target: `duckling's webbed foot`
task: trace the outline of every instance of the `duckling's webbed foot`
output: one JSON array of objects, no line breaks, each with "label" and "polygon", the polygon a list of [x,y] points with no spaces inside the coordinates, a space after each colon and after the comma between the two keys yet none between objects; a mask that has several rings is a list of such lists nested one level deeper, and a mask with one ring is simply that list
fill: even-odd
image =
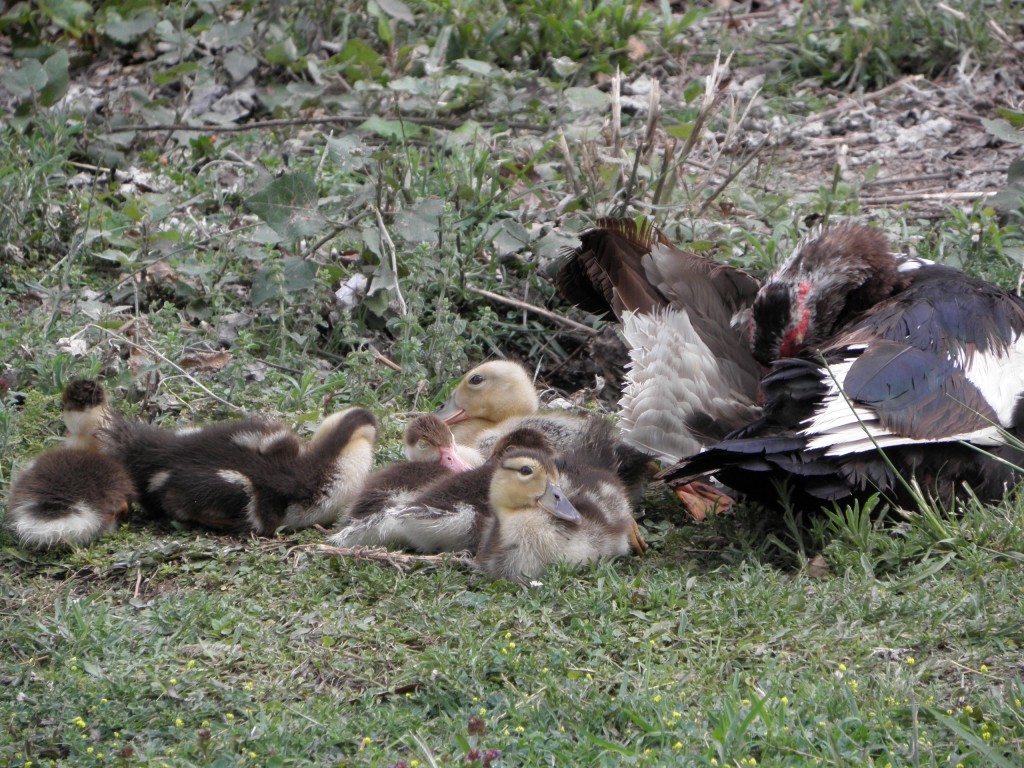
[{"label": "duckling's webbed foot", "polygon": [[709,484],[700,482],[692,482],[675,488],[674,492],[691,516],[698,522],[706,519],[709,514],[716,514],[727,510],[732,507],[735,502],[731,497],[719,491]]},{"label": "duckling's webbed foot", "polygon": [[650,547],[641,534],[637,523],[633,520],[628,533],[630,545],[634,553],[642,557]]}]

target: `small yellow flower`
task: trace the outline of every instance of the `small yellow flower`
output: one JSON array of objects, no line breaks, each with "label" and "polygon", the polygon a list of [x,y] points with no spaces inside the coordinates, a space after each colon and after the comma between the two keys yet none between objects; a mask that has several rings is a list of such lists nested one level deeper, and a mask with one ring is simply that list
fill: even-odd
[{"label": "small yellow flower", "polygon": [[482,707],[479,710],[480,717],[485,715],[487,711],[486,708]]},{"label": "small yellow flower", "polygon": [[673,711],[672,714],[672,718],[676,720],[682,718],[682,714],[681,713],[677,711]]},{"label": "small yellow flower", "polygon": [[744,698],[741,701],[742,706],[750,706],[751,703],[749,699]]},{"label": "small yellow flower", "polygon": [[510,640],[508,648],[513,649],[517,646],[516,645],[515,642],[511,641]]},{"label": "small yellow flower", "polygon": [[972,706],[967,704],[964,708],[964,712],[967,714],[972,714],[974,710]]},{"label": "small yellow flower", "polygon": [[673,749],[680,750],[683,748],[683,743],[680,741],[678,741],[673,744]]},{"label": "small yellow flower", "polygon": [[913,666],[916,663],[914,657],[907,657],[906,662],[909,666]]},{"label": "small yellow flower", "polygon": [[248,691],[252,691],[254,688],[254,683],[251,681],[246,681],[242,686],[244,690]]},{"label": "small yellow flower", "polygon": [[655,695],[652,699],[654,703],[659,703],[662,699],[661,695]]},{"label": "small yellow flower", "polygon": [[187,662],[186,667],[188,669],[193,669],[196,665],[196,660],[192,659],[191,659]]},{"label": "small yellow flower", "polygon": [[549,668],[547,667],[543,667],[542,670],[543,673],[545,673],[549,672]]},{"label": "small yellow flower", "polygon": [[588,681],[592,681],[592,677],[591,673],[587,673],[584,678]]},{"label": "small yellow flower", "polygon": [[225,714],[225,718],[229,721],[234,721],[235,717],[233,713],[229,712]]},{"label": "small yellow flower", "polygon": [[81,716],[78,716],[73,719],[73,724],[77,725],[80,729],[84,729],[88,726]]},{"label": "small yellow flower", "polygon": [[781,704],[784,706],[788,706],[789,704],[789,700],[787,696],[782,696],[780,699]]},{"label": "small yellow flower", "polygon": [[711,758],[710,763],[713,766],[718,766],[719,764],[716,758]]},{"label": "small yellow flower", "polygon": [[108,703],[108,699],[106,698],[101,698],[100,701],[101,704],[105,704]]},{"label": "small yellow flower", "polygon": [[504,636],[506,640],[507,639],[510,639],[512,636],[510,632],[506,632]]},{"label": "small yellow flower", "polygon": [[91,754],[94,752],[94,748],[90,746],[86,750],[87,754]]},{"label": "small yellow flower", "polygon": [[516,726],[515,731],[517,733],[522,733],[526,730],[524,726],[520,725]]},{"label": "small yellow flower", "polygon": [[980,672],[983,673],[987,673],[988,669],[987,665],[983,664],[980,667]]},{"label": "small yellow flower", "polygon": [[478,703],[479,701],[479,697],[477,696],[473,696],[472,698],[472,702],[474,703]]},{"label": "small yellow flower", "polygon": [[841,662],[838,666],[838,670],[841,672],[845,672],[847,669],[846,665],[842,663]]},{"label": "small yellow flower", "polygon": [[414,759],[409,762],[410,768],[416,768],[420,765],[420,761],[416,759]]},{"label": "small yellow flower", "polygon": [[177,718],[175,721],[175,726],[179,728],[183,727],[184,723],[184,722],[181,718]]}]

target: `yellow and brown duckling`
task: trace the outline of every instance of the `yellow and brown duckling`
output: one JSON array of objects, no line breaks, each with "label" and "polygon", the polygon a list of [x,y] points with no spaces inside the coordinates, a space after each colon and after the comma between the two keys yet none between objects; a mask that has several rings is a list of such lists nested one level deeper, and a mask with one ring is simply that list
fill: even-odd
[{"label": "yellow and brown duckling", "polygon": [[63,392],[64,418],[69,433],[65,445],[46,450],[16,475],[8,499],[7,525],[22,544],[31,547],[86,545],[117,528],[119,521],[128,514],[136,489],[123,463],[98,451],[96,433],[106,418],[107,401],[103,388],[90,380],[72,380]]},{"label": "yellow and brown duckling", "polygon": [[475,446],[480,436],[484,433],[511,419],[535,414],[539,407],[539,399],[529,375],[523,366],[511,360],[494,360],[482,364],[469,371],[460,381],[446,402],[434,413],[451,428],[457,442],[462,445]]},{"label": "yellow and brown duckling", "polygon": [[298,529],[333,523],[355,498],[371,469],[377,422],[368,410],[352,407],[326,417],[308,442],[301,441],[288,427],[271,420],[249,419],[175,431],[164,430],[114,415],[99,434],[107,452],[125,462],[140,492],[142,505],[153,513],[164,515],[175,521],[230,532],[253,532],[265,536],[279,529]]},{"label": "yellow and brown duckling", "polygon": [[[484,363],[470,370],[459,383],[449,399],[435,414],[446,420],[458,440],[471,440],[482,456],[489,456],[498,442],[515,430],[524,429],[542,432],[555,453],[571,452],[595,422],[604,423],[604,418],[595,415],[547,411],[538,412],[538,398],[528,373],[524,367],[512,361],[500,360]],[[655,470],[650,455],[628,444],[613,430],[607,430],[606,437],[615,450],[615,463],[633,498],[638,499]],[[460,433],[459,426],[471,425]]]},{"label": "yellow and brown duckling", "polygon": [[392,549],[406,549],[426,553],[476,549],[484,521],[490,514],[488,499],[491,477],[502,456],[513,448],[528,447],[545,451],[550,450],[544,435],[532,430],[516,430],[502,439],[489,459],[479,467],[460,473],[442,475],[429,484],[414,491],[397,494],[386,504],[363,514],[357,514],[362,505],[353,509],[345,526],[328,540],[331,544],[342,547],[365,546],[380,546]]},{"label": "yellow and brown duckling", "polygon": [[[561,476],[550,455],[540,451],[514,450],[505,454],[494,472],[489,491],[489,500],[492,516],[486,525],[476,557],[476,564],[491,577],[522,583],[539,578],[550,563],[563,562],[582,564],[602,557],[626,555],[647,548],[626,505],[624,517],[622,507],[600,508],[606,488],[597,488],[595,493],[580,498],[585,503],[581,508],[572,502],[568,492],[559,485]],[[583,481],[594,480],[581,475]]]}]

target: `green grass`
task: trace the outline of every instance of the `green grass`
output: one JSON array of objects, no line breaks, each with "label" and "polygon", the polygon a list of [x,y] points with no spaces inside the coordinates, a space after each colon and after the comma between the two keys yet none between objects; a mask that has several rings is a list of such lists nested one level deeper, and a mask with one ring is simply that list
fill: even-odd
[{"label": "green grass", "polygon": [[[797,192],[775,184],[780,146],[761,155],[723,189],[720,181],[751,157],[729,100],[705,101],[703,68],[721,46],[745,66],[772,63],[782,49],[793,67],[766,70],[766,102],[780,115],[830,107],[830,87],[880,87],[910,70],[977,54],[985,64],[1007,53],[988,18],[1020,41],[1011,6],[988,2],[961,20],[906,3],[898,46],[881,8],[869,3],[834,17],[808,2],[797,24],[760,39],[699,7],[681,18],[665,3],[541,3],[437,2],[240,4],[234,16],[220,3],[160,4],[21,3],[0,19],[19,64],[0,71],[7,120],[0,129],[0,376],[0,495],[14,470],[59,438],[59,391],[72,375],[99,376],[121,409],[168,426],[261,412],[306,429],[328,409],[351,402],[370,405],[382,420],[380,461],[398,457],[399,414],[440,404],[449,382],[474,361],[501,354],[528,360],[546,383],[570,393],[595,384],[586,335],[472,292],[481,288],[567,313],[549,283],[552,261],[578,230],[611,211],[644,212],[692,246],[763,272],[788,252],[807,214],[838,217],[865,213],[857,184],[823,177]],[[858,509],[809,520],[770,520],[751,508],[698,527],[655,489],[642,506],[650,555],[576,571],[555,568],[530,590],[490,582],[460,561],[418,562],[411,568],[328,556],[314,531],[275,539],[233,539],[136,520],[84,551],[28,553],[0,532],[0,682],[0,765],[117,766],[465,765],[969,766],[1018,765],[1024,752],[1024,608],[1024,504],[875,523]],[[1024,244],[1018,219],[980,204],[935,220],[909,209],[870,211],[900,242],[1013,288]],[[259,107],[248,119],[298,122],[193,131],[120,130],[128,125],[176,123],[196,97],[250,66]],[[640,151],[648,117],[623,114],[616,156],[605,92],[592,87],[616,67],[672,82],[652,144]],[[136,56],[148,72],[99,111],[58,103],[70,83],[88,82],[95,64]],[[362,275],[376,289],[347,312],[333,300],[338,287]],[[186,367],[185,360],[226,345],[232,358],[216,372]],[[628,53],[639,40],[652,52],[637,63]],[[300,123],[322,114],[344,116],[340,123]]]}]

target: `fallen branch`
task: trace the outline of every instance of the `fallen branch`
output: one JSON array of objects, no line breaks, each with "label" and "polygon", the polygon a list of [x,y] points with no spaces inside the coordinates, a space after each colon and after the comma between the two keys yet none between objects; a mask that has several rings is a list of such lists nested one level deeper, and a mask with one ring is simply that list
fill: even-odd
[{"label": "fallen branch", "polygon": [[334,557],[344,557],[353,559],[380,562],[390,565],[402,572],[406,572],[418,563],[471,563],[471,555],[467,552],[442,553],[434,555],[413,554],[402,552],[390,551],[382,548],[366,547],[337,547],[324,544],[315,544],[308,547],[314,547],[322,554]]},{"label": "fallen branch", "polygon": [[[366,122],[371,115],[349,114],[339,114],[328,117],[267,119],[235,126],[178,124],[153,124],[116,126],[107,129],[107,133],[134,132],[138,133],[157,132],[197,132],[213,134],[224,133],[237,133],[246,131],[340,123],[350,124]],[[456,129],[465,124],[465,120],[424,117],[403,115],[388,119],[419,125],[449,129]],[[553,127],[528,122],[491,120],[493,121],[478,121],[481,126],[490,127],[500,124],[516,130],[545,131]]]},{"label": "fallen branch", "polygon": [[588,326],[557,314],[549,310],[515,299],[508,297],[483,289],[467,286],[468,291],[486,298],[537,314],[544,317],[590,336],[596,335],[597,331]]}]

